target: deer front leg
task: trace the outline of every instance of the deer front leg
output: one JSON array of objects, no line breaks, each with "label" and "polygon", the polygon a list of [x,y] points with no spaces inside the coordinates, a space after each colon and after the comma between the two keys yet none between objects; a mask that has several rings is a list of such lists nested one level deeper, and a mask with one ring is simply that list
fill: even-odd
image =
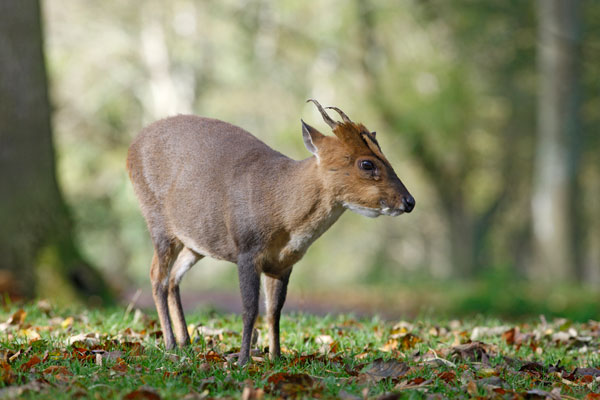
[{"label": "deer front leg", "polygon": [[253,262],[239,262],[238,267],[239,282],[241,292],[243,311],[243,324],[242,343],[239,356],[238,363],[241,367],[249,361],[250,355],[250,350],[251,342],[254,326],[258,313],[260,286],[260,275],[256,270]]},{"label": "deer front leg", "polygon": [[269,335],[269,353],[272,360],[280,357],[280,315],[285,301],[289,279],[292,270],[291,268],[278,278],[270,277],[265,275],[266,310]]}]

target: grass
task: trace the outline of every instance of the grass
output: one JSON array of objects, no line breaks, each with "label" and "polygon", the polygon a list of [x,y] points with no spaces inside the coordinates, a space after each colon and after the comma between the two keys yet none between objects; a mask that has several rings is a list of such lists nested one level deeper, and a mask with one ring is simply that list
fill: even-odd
[{"label": "grass", "polygon": [[407,321],[384,321],[379,318],[357,319],[349,315],[319,317],[305,314],[285,314],[282,320],[282,341],[284,357],[272,362],[265,353],[267,340],[265,324],[259,319],[254,363],[241,369],[229,356],[239,349],[242,325],[240,316],[206,311],[187,316],[194,343],[188,348],[165,353],[155,316],[123,309],[56,309],[43,302],[37,304],[13,305],[3,309],[0,317],[0,352],[0,397],[69,399],[73,398],[132,399],[232,397],[257,398],[297,397],[302,398],[427,398],[432,395],[441,398],[455,397],[544,398],[582,398],[600,390],[599,347],[600,323],[574,323],[559,319],[550,321],[534,320],[516,325],[489,317],[477,317],[459,321],[438,320],[428,317]]}]

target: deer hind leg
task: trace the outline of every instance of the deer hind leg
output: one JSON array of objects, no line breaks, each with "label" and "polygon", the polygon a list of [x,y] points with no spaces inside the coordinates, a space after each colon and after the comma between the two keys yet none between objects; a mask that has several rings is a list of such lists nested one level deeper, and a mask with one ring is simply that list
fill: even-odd
[{"label": "deer hind leg", "polygon": [[190,344],[190,339],[180,297],[179,285],[183,276],[197,261],[203,257],[185,246],[180,252],[170,272],[168,292],[168,303],[170,314],[174,329],[178,346],[183,347]]},{"label": "deer hind leg", "polygon": [[152,262],[150,274],[152,286],[152,292],[160,322],[166,349],[173,349],[175,346],[175,342],[168,310],[168,290],[170,269],[177,254],[178,248],[176,243],[166,238],[154,240],[155,250]]},{"label": "deer hind leg", "polygon": [[278,278],[275,278],[265,275],[265,290],[266,312],[269,335],[269,353],[272,360],[280,357],[280,316],[286,297],[289,278],[292,270],[291,268]]}]

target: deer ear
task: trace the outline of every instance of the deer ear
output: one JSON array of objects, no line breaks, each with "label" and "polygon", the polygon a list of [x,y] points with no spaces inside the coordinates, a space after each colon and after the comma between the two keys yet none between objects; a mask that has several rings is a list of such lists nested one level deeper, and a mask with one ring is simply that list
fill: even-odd
[{"label": "deer ear", "polygon": [[314,128],[307,124],[301,119],[302,127],[302,131],[304,143],[306,147],[312,154],[317,155],[318,151],[318,142],[325,136]]}]

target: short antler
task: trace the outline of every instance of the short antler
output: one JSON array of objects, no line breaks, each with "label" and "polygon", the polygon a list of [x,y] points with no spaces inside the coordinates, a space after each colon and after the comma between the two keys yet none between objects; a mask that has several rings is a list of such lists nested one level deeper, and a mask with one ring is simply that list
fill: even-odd
[{"label": "short antler", "polygon": [[333,129],[339,124],[333,120],[326,112],[320,104],[319,102],[313,99],[308,99],[307,102],[312,102],[314,103],[321,114],[325,122]]},{"label": "short antler", "polygon": [[332,109],[336,111],[342,118],[343,121],[347,123],[352,123],[352,121],[350,119],[343,111],[336,107],[330,106],[332,107],[324,107],[327,109]]}]

